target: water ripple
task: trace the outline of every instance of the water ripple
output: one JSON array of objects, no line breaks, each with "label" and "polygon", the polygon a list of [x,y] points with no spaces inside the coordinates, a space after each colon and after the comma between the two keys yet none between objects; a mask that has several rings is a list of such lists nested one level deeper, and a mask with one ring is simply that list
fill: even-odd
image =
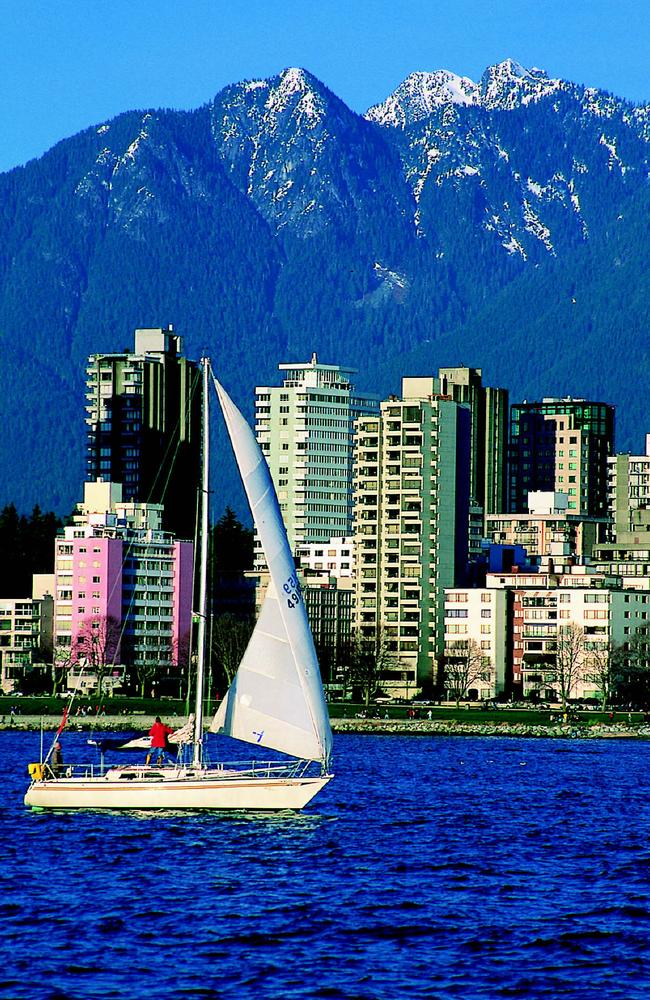
[{"label": "water ripple", "polygon": [[[1,732],[0,737],[2,852],[0,871],[0,995],[16,1000],[160,1000],[161,996],[231,1000],[452,1000],[496,1000],[520,997],[529,1000],[646,1000],[650,992],[650,793],[645,786],[650,744],[630,741],[557,742],[544,740],[371,737],[343,736],[337,740],[337,776],[308,811],[300,815],[68,814],[31,813],[22,808],[26,760],[34,758],[38,734]],[[84,734],[68,734],[66,750]]]}]

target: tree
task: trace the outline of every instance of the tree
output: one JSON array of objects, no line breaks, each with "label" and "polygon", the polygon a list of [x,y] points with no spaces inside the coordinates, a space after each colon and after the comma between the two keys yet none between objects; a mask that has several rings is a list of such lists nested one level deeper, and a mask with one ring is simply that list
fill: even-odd
[{"label": "tree", "polygon": [[32,591],[32,577],[34,573],[52,572],[54,564],[54,543],[57,531],[63,523],[52,513],[43,514],[38,506],[35,506],[30,516],[18,515],[15,505],[9,504],[0,511],[0,584],[0,596],[29,596]]},{"label": "tree", "polygon": [[68,672],[74,661],[74,656],[72,646],[60,644],[54,648],[52,664],[52,696],[66,689],[67,683]]},{"label": "tree", "polygon": [[471,639],[454,648],[453,652],[445,657],[443,670],[444,684],[448,694],[455,700],[457,709],[461,700],[467,698],[470,690],[480,681],[484,682],[490,682],[492,678],[492,672],[490,658],[484,656],[476,640]]},{"label": "tree", "polygon": [[87,617],[81,625],[74,644],[74,658],[77,662],[83,659],[96,678],[97,682],[98,694],[102,695],[103,681],[110,667],[114,667],[120,655],[120,648],[122,639],[120,622],[112,616]]},{"label": "tree", "polygon": [[625,653],[621,645],[608,641],[589,650],[585,655],[585,666],[584,679],[594,684],[599,692],[602,710],[606,710],[621,682],[624,670]]},{"label": "tree", "polygon": [[251,636],[254,625],[251,620],[242,620],[230,614],[223,614],[213,617],[211,625],[210,644],[209,648],[211,675],[217,686],[217,691],[221,685],[224,692],[230,685],[245,651]]},{"label": "tree", "polygon": [[584,629],[574,621],[559,627],[557,635],[555,664],[553,671],[556,688],[565,714],[566,714],[569,700],[576,690],[579,682],[583,678],[584,672],[583,660],[584,662],[585,642]]},{"label": "tree", "polygon": [[641,626],[627,643],[623,654],[624,664],[621,671],[622,675],[619,682],[619,693],[625,702],[638,703],[647,706],[650,702],[650,635],[646,626]]},{"label": "tree", "polygon": [[214,526],[211,533],[213,560],[215,574],[232,573],[252,569],[253,565],[254,543],[254,534],[252,530],[244,527],[229,505],[224,513]]},{"label": "tree", "polygon": [[358,632],[353,633],[350,652],[350,678],[352,685],[360,688],[365,705],[368,706],[386,672],[395,668],[397,664],[397,659],[390,646],[390,642],[387,638],[384,631],[380,626],[376,630],[373,636],[365,636]]}]

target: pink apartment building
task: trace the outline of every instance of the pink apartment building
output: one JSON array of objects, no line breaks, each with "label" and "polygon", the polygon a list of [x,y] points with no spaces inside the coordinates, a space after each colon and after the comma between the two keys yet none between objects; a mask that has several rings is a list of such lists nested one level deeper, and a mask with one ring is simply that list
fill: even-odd
[{"label": "pink apartment building", "polygon": [[128,686],[139,690],[180,674],[188,654],[192,601],[193,542],[177,540],[161,529],[162,506],[122,502],[120,485],[98,481],[85,484],[84,502],[78,505],[73,524],[56,541],[55,568],[56,581],[54,637],[57,663],[68,670],[68,686],[93,691],[101,671],[107,688]]}]

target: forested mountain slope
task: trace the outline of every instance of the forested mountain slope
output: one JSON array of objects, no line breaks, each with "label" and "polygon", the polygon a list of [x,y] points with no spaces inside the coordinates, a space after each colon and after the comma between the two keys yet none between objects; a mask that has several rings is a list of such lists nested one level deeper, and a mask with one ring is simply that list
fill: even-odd
[{"label": "forested mountain slope", "polygon": [[[648,236],[649,110],[508,61],[488,69],[478,84],[445,71],[413,74],[385,101],[359,117],[306,70],[288,69],[273,79],[232,84],[197,111],[131,111],[63,141],[38,160],[0,176],[0,397],[6,433],[0,439],[0,501],[67,512],[80,496],[84,470],[84,368],[88,353],[132,348],[135,327],[174,324],[191,357],[208,351],[224,382],[250,415],[255,385],[276,382],[279,361],[307,360],[315,350],[323,361],[358,366],[358,387],[383,394],[399,390],[400,375],[460,363],[482,367],[487,383],[509,387],[512,399],[553,394],[592,395],[618,405],[618,447],[639,449],[648,423]],[[217,503],[240,505],[228,462],[219,477]]]}]

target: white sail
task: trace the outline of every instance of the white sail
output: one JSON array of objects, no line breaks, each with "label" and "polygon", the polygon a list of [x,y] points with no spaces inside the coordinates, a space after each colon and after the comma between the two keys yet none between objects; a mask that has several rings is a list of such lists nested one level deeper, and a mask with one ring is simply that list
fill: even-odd
[{"label": "white sail", "polygon": [[215,379],[217,393],[271,578],[260,616],[235,678],[211,725],[212,732],[221,732],[247,742],[272,748],[301,758],[327,761],[331,750],[332,736],[315,649],[288,541],[267,463],[249,426],[224,389]]}]

